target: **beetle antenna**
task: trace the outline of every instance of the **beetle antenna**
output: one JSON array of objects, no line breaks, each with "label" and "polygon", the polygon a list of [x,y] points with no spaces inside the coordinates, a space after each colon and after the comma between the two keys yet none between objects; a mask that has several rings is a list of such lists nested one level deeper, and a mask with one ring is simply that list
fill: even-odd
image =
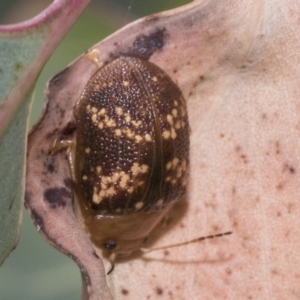
[{"label": "beetle antenna", "polygon": [[145,253],[151,252],[154,251],[167,249],[175,247],[179,247],[184,245],[188,245],[188,244],[200,242],[207,239],[211,239],[220,237],[228,235],[230,235],[234,232],[229,231],[228,232],[205,236],[194,239],[184,242],[176,244],[165,246],[154,248],[141,248],[140,250]]},{"label": "beetle antenna", "polygon": [[109,256],[108,260],[109,260],[111,264],[111,268],[110,269],[107,273],[107,275],[111,274],[114,269],[115,264],[114,263],[116,257],[116,253],[114,252]]}]

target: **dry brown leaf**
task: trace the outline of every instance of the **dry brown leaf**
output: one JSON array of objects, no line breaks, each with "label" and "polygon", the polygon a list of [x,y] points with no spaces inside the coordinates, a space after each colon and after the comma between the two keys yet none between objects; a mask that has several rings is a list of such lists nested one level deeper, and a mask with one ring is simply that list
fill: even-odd
[{"label": "dry brown leaf", "polygon": [[[298,1],[258,1],[209,0],[194,2],[187,6],[168,12],[149,17],[132,24],[95,46],[101,53],[102,60],[106,62],[122,54],[140,54],[142,34],[145,38],[144,48],[150,53],[150,60],[166,71],[178,84],[187,100],[191,130],[191,172],[187,201],[180,203],[174,208],[167,226],[156,230],[152,238],[156,246],[175,243],[203,235],[232,230],[234,235],[197,244],[137,256],[133,259],[120,262],[113,273],[106,278],[113,299],[299,299],[300,260],[297,251],[300,241],[297,231],[300,226],[300,200],[298,140],[300,127],[298,115],[300,111],[299,66],[299,36],[298,32],[300,9]],[[101,262],[93,254],[93,249],[82,229],[74,220],[71,203],[75,194],[71,191],[68,164],[63,153],[54,157],[49,154],[54,139],[64,133],[71,134],[72,107],[90,77],[95,71],[95,67],[83,56],[49,82],[48,97],[49,101],[43,118],[30,135],[28,160],[26,204],[43,234],[59,248],[73,256],[80,265],[86,277],[87,291],[91,296],[83,299],[109,299],[108,291],[105,287],[105,277]],[[47,196],[44,191],[54,188]]]}]

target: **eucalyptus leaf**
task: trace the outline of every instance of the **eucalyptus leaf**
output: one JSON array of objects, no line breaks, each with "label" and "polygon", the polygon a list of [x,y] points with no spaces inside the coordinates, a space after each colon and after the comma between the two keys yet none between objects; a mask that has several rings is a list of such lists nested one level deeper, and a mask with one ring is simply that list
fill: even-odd
[{"label": "eucalyptus leaf", "polygon": [[0,189],[1,193],[0,200],[0,266],[12,249],[16,246],[19,234],[19,227],[21,220],[22,204],[24,189],[25,154],[28,118],[30,110],[32,92],[37,77],[45,63],[57,45],[85,7],[90,2],[86,0],[76,1],[72,0],[55,1],[44,11],[36,17],[28,21],[14,25],[0,26]]},{"label": "eucalyptus leaf", "polygon": [[0,263],[2,263],[9,254],[11,250],[16,244],[19,233],[19,227],[21,222],[22,202],[24,183],[24,163],[25,159],[24,152],[24,148],[26,136],[26,131],[28,120],[28,116],[30,109],[31,98],[32,93],[30,92],[24,99],[15,114],[6,130],[2,133],[0,143],[0,188],[1,192],[0,211],[0,229],[1,233],[0,246]]}]

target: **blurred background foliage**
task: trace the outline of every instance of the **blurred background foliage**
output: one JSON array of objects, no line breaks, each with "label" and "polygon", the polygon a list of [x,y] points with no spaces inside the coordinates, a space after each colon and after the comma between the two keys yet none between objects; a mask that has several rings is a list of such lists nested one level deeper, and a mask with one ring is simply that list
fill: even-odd
[{"label": "blurred background foliage", "polygon": [[[12,252],[0,269],[0,300],[17,300],[21,299],[40,300],[72,300],[80,298],[81,286],[81,281],[79,269],[73,261],[50,246],[43,240],[33,225],[31,220],[26,211],[24,211],[20,240],[17,249]],[[92,0],[88,8],[78,20],[51,57],[40,76],[37,83],[35,97],[31,116],[30,125],[34,124],[40,115],[44,100],[43,92],[46,81],[65,67],[88,48],[125,25],[143,16],[181,6],[192,1],[184,0]],[[45,0],[15,0],[5,1],[1,0],[0,5],[0,24],[6,24],[17,23],[33,17],[49,5],[53,1]]]}]

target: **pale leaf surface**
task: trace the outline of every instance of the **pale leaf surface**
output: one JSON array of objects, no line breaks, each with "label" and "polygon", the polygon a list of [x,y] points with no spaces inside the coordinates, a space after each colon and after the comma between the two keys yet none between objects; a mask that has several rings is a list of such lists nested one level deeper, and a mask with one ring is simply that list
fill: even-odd
[{"label": "pale leaf surface", "polygon": [[[151,60],[166,71],[178,84],[187,100],[191,127],[191,169],[189,191],[186,200],[174,207],[167,226],[158,228],[150,239],[150,246],[166,245],[188,240],[199,236],[233,230],[233,235],[197,244],[141,255],[119,263],[113,273],[106,279],[114,299],[279,299],[298,299],[300,292],[298,279],[300,264],[298,252],[300,241],[298,230],[300,226],[299,181],[299,115],[300,111],[299,66],[299,23],[300,7],[296,1],[234,1],[230,0],[216,1],[207,0],[194,2],[187,6],[168,12],[149,17],[132,24],[95,46],[100,52],[104,63],[122,54],[139,55],[145,50]],[[102,265],[93,253],[92,247],[80,226],[76,224],[71,205],[74,194],[69,184],[70,174],[65,152],[54,157],[49,154],[54,139],[64,134],[73,139],[75,133],[70,130],[73,118],[72,108],[87,82],[96,69],[83,55],[72,65],[50,81],[47,97],[49,101],[44,119],[37,126],[30,139],[30,155],[31,167],[28,171],[28,199],[38,213],[37,217],[48,216],[42,220],[43,229],[62,251],[72,253],[85,269],[90,282],[85,299],[105,299],[109,296],[102,291],[97,295],[100,278],[99,271],[103,275]],[[60,189],[61,206],[54,208],[45,196],[45,191],[50,188]],[[35,183],[39,176],[43,185]],[[110,265],[105,263],[106,270]]]}]

